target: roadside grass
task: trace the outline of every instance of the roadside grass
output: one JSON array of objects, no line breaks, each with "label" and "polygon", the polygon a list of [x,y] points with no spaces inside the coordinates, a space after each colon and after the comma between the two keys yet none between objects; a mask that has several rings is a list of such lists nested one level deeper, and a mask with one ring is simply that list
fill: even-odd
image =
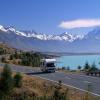
[{"label": "roadside grass", "polygon": [[[53,93],[55,89],[56,86],[60,84],[58,83],[59,84],[55,84],[54,82],[47,81],[35,76],[33,76],[23,75],[23,86],[24,86],[35,91],[36,94],[41,97],[42,96],[44,95],[49,96],[53,95]],[[67,96],[68,98],[69,96],[69,100],[100,100],[100,98],[92,95],[88,92],[81,92],[78,90],[72,88],[66,87],[62,85],[60,86],[62,87],[60,91],[63,93],[65,93],[66,89],[68,90],[66,94]]]},{"label": "roadside grass", "polygon": [[4,70],[2,69],[4,68],[0,67],[0,73]]},{"label": "roadside grass", "polygon": [[78,70],[71,70],[61,69],[57,69],[58,72],[62,72],[70,74],[79,74],[83,72],[84,71]]},{"label": "roadside grass", "polygon": [[[59,80],[58,79],[58,83],[53,83],[55,82],[48,81],[36,76],[32,76],[24,74],[21,74],[23,78],[22,79],[22,87],[18,88],[14,88],[12,92],[11,96],[7,97],[7,100],[20,100],[19,98],[21,98],[21,100],[96,100],[100,100],[100,98],[92,95],[88,92],[82,92],[80,91],[69,87],[63,86],[61,81]],[[90,91],[91,91],[90,87],[87,87],[87,90]],[[14,76],[16,73],[15,72],[11,75]],[[2,72],[2,68],[0,68],[0,72]],[[54,97],[56,97],[57,95],[57,99],[54,99]],[[58,97],[60,98],[64,98],[62,99],[58,99]]]}]

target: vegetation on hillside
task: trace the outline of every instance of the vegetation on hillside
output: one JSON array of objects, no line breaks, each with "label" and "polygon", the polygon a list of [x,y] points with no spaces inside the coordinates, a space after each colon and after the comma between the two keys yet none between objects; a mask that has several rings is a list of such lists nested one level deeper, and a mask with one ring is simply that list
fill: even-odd
[{"label": "vegetation on hillside", "polygon": [[4,43],[0,43],[0,55],[9,54],[13,53],[16,49],[9,47]]},{"label": "vegetation on hillside", "polygon": [[[21,82],[22,78],[20,78],[21,77],[21,75],[15,74],[14,79],[12,75],[12,72],[10,68],[7,64],[5,64],[4,68],[3,68],[3,71],[1,72],[1,76],[0,76],[0,100],[7,100],[8,97],[9,97],[9,95],[11,95],[13,90],[15,86],[16,87],[19,86],[19,83]],[[20,84],[20,88],[22,86],[22,84]],[[16,77],[17,76],[17,78]],[[17,79],[17,80],[16,80]],[[17,84],[16,83],[17,83]],[[9,99],[8,100],[9,100]]]},{"label": "vegetation on hillside", "polygon": [[15,53],[11,54],[6,57],[2,57],[1,61],[5,63],[8,63],[22,65],[26,66],[39,67],[40,65],[40,60],[42,57],[43,56],[39,53],[27,52],[19,52],[15,51]]}]

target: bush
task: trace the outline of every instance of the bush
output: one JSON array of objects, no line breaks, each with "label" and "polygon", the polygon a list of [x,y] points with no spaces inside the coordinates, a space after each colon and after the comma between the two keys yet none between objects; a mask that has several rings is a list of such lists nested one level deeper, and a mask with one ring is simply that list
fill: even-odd
[{"label": "bush", "polygon": [[89,71],[97,71],[98,69],[95,64],[95,62],[94,61],[92,65],[91,66],[91,67]]},{"label": "bush", "polygon": [[14,64],[16,64],[16,62],[14,60],[19,59],[20,59],[20,63],[17,63],[20,64],[25,66],[29,66],[38,67],[40,66],[40,60],[42,56],[40,54],[36,53],[27,52],[17,53],[17,52],[16,50],[15,54],[10,55],[9,60],[13,60],[13,63]]},{"label": "bush", "polygon": [[86,62],[84,68],[85,71],[89,71],[91,66],[90,66],[88,62]]},{"label": "bush", "polygon": [[68,93],[68,89],[65,89],[67,90],[63,92],[61,91],[62,87],[62,82],[60,80],[58,83],[58,86],[55,87],[54,93],[52,97],[52,100],[69,100]]},{"label": "bush", "polygon": [[1,62],[6,62],[6,58],[4,57],[2,57],[1,60]]},{"label": "bush", "polygon": [[13,60],[14,56],[13,58],[13,55],[10,55],[9,60]]},{"label": "bush", "polygon": [[22,85],[22,77],[20,73],[17,73],[14,77],[14,86],[17,87],[21,87]]},{"label": "bush", "polygon": [[83,67],[79,66],[77,68],[78,70],[82,70],[80,69]]},{"label": "bush", "polygon": [[6,63],[3,70],[3,72],[1,74],[0,87],[0,94],[2,94],[1,97],[4,95],[9,95],[11,92],[13,88],[13,83],[12,72],[10,68]]}]

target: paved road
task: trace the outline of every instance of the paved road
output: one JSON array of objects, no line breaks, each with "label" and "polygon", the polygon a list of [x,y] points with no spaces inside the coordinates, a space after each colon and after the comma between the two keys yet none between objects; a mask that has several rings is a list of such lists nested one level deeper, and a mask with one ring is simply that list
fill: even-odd
[{"label": "paved road", "polygon": [[[27,66],[23,66],[11,64],[7,64],[9,65],[9,68],[10,66],[12,70],[16,72],[26,73],[30,73],[39,72],[40,70],[40,68],[35,68]],[[4,63],[0,63],[0,67],[3,67],[5,64]]]},{"label": "paved road", "polygon": [[[14,65],[10,65],[12,70],[18,72],[27,73],[28,75],[32,75],[32,76],[36,75],[37,76],[51,81],[58,82],[60,80],[61,80],[63,84],[69,86],[80,90],[83,91],[87,90],[88,84],[91,84],[91,88],[90,89],[92,94],[99,96],[100,96],[100,78],[98,77],[92,77],[84,75],[78,74],[66,74],[61,72],[49,73],[42,73],[39,69],[26,66],[20,66]],[[0,66],[2,66],[5,64],[0,64]]]},{"label": "paved road", "polygon": [[75,74],[67,74],[59,72],[54,72],[56,73],[51,73],[39,74],[37,73],[38,76],[48,80],[59,82],[57,81],[61,80],[62,81],[64,85],[72,87],[78,89],[82,91],[84,91],[88,89],[88,85],[92,86],[90,88],[91,93],[94,95],[100,96],[100,78],[98,77],[90,77],[85,75]]}]

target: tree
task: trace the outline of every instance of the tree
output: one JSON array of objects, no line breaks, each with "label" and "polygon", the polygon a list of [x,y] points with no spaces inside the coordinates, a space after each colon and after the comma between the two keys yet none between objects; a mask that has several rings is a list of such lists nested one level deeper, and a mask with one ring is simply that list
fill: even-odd
[{"label": "tree", "polygon": [[77,66],[79,67],[76,69],[81,70],[81,66]]},{"label": "tree", "polygon": [[3,56],[1,59],[1,62],[5,62],[6,60],[5,56],[4,58]]},{"label": "tree", "polygon": [[12,60],[13,60],[13,55],[10,55],[9,59]]},{"label": "tree", "polygon": [[89,71],[90,70],[90,66],[88,62],[86,62],[84,68],[85,71]]},{"label": "tree", "polygon": [[63,70],[65,70],[67,68],[63,66],[62,69]]},{"label": "tree", "polygon": [[97,68],[96,65],[94,61],[93,64],[91,66],[90,71],[95,71],[99,69]]},{"label": "tree", "polygon": [[3,70],[3,72],[1,74],[0,87],[0,94],[7,95],[9,95],[11,92],[13,88],[13,83],[12,72],[10,68],[6,63]]},{"label": "tree", "polygon": [[14,77],[14,86],[17,87],[21,87],[22,85],[22,77],[20,73],[17,73]]},{"label": "tree", "polygon": [[66,69],[69,71],[70,69],[69,65]]},{"label": "tree", "polygon": [[62,87],[62,81],[59,81],[58,84],[59,85],[55,87],[54,93],[52,97],[54,97],[50,100],[69,100],[68,94],[68,90],[67,88],[65,92],[63,92],[61,91]]}]

